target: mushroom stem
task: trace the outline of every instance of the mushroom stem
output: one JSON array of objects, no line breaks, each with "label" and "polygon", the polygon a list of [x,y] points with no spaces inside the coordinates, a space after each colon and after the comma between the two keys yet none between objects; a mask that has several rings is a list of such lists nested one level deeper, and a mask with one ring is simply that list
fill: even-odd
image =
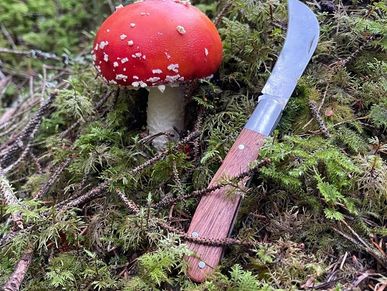
[{"label": "mushroom stem", "polygon": [[153,144],[159,151],[165,148],[166,144],[169,140],[178,138],[178,134],[175,129],[182,130],[184,126],[184,87],[175,87],[165,86],[165,90],[162,92],[156,87],[151,87],[149,91],[147,113],[147,124],[150,136],[163,132],[167,132],[172,135],[169,137],[165,135],[158,136],[153,139]]}]

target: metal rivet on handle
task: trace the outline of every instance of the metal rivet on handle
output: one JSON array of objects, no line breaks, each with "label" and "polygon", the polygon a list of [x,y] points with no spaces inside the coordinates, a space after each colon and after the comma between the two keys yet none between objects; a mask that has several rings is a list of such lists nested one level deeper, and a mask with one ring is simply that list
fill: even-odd
[{"label": "metal rivet on handle", "polygon": [[204,269],[206,267],[206,263],[202,261],[201,260],[198,264],[198,266],[200,269]]},{"label": "metal rivet on handle", "polygon": [[191,234],[193,238],[198,238],[199,237],[199,233],[194,231],[195,232],[191,232],[193,233]]}]

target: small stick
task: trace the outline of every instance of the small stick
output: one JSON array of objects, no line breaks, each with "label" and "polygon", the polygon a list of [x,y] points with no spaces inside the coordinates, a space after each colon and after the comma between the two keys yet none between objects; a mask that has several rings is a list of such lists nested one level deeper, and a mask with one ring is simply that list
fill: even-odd
[{"label": "small stick", "polygon": [[[184,232],[184,231],[174,227],[159,219],[156,219],[156,222],[159,226],[168,231],[176,234],[188,241],[206,245],[215,246],[221,246],[234,245],[236,244],[249,247],[255,246],[258,243],[249,241],[243,241],[235,239],[230,238],[220,239],[198,238],[193,237]],[[139,206],[135,203],[127,198],[121,191],[117,190],[116,191],[117,194],[127,208],[131,212],[135,214],[139,214],[140,210]]]},{"label": "small stick", "polygon": [[[230,181],[226,181],[215,185],[211,187],[198,190],[196,190],[188,194],[177,196],[179,197],[173,198],[166,198],[154,205],[152,206],[157,209],[191,198],[198,198],[221,188],[230,184]],[[270,163],[270,159],[265,159],[260,162],[253,168],[247,171],[241,173],[237,176],[233,178],[233,180],[238,181],[243,180],[241,179],[248,177],[255,170]]]},{"label": "small stick", "polygon": [[[15,195],[10,184],[8,180],[4,175],[4,171],[0,168],[0,195],[5,199],[5,203],[7,206],[18,205],[19,205],[19,201]],[[12,219],[13,221],[20,230],[24,229],[24,224],[23,226],[22,218],[20,213],[13,213],[12,215]]]},{"label": "small stick", "polygon": [[327,127],[325,123],[318,110],[317,104],[313,101],[309,101],[309,105],[313,115],[319,125],[320,128],[325,138],[330,138],[331,136]]},{"label": "small stick", "polygon": [[230,2],[227,2],[223,8],[222,8],[213,21],[216,27],[218,27],[222,20],[224,16],[228,11],[231,6],[232,6],[233,2],[232,1],[228,1]]},{"label": "small stick", "polygon": [[[20,156],[17,160],[6,168],[4,169],[4,173],[8,173],[9,172],[13,169],[28,156],[29,152],[30,152],[32,140],[30,140]],[[36,133],[38,129],[36,126],[31,134],[31,136],[35,136]]]},{"label": "small stick", "polygon": [[35,50],[23,51],[14,49],[0,48],[0,53],[6,53],[20,55],[29,57],[34,58],[46,60],[50,60],[61,61],[62,59],[55,54],[53,53],[44,52],[39,50]]},{"label": "small stick", "polygon": [[41,189],[35,194],[33,198],[36,199],[38,199],[45,195],[53,184],[59,179],[59,177],[62,173],[65,170],[72,160],[72,158],[66,158],[64,162],[58,166],[54,173],[51,175],[49,179]]},{"label": "small stick", "polygon": [[32,249],[28,249],[28,250],[24,252],[23,256],[17,264],[14,271],[3,287],[3,289],[1,290],[8,291],[16,291],[20,290],[21,285],[24,279],[33,258],[33,251]]},{"label": "small stick", "polygon": [[18,151],[23,148],[25,141],[33,139],[35,133],[37,128],[39,127],[44,116],[54,101],[58,93],[56,90],[55,92],[51,94],[45,103],[41,106],[39,110],[22,131],[19,136],[12,145],[8,148],[6,152],[0,161],[0,165],[3,165],[11,159],[14,154]]}]

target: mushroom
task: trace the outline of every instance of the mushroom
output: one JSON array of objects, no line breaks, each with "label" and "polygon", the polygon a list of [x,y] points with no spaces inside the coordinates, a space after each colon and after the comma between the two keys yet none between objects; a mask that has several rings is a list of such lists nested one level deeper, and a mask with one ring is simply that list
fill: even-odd
[{"label": "mushroom", "polygon": [[[180,86],[186,81],[209,77],[219,68],[222,58],[222,45],[220,37],[215,26],[206,15],[187,1],[177,0],[146,0],[121,7],[105,20],[97,32],[92,53],[95,67],[107,83],[134,88],[147,88],[149,91],[147,113],[147,127],[151,136],[165,131],[176,135],[175,129],[179,131],[184,128],[184,86]],[[165,135],[154,138],[153,145],[159,149],[164,148],[167,141]]]}]

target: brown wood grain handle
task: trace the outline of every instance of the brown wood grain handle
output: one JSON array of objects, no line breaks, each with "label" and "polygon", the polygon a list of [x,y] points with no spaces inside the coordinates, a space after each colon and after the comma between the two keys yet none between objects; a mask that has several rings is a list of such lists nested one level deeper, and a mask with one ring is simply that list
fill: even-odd
[{"label": "brown wood grain handle", "polygon": [[[189,235],[196,237],[212,239],[223,239],[228,237],[232,227],[234,218],[237,212],[241,196],[238,192],[228,186],[212,192],[202,198],[192,219],[188,232]],[[222,164],[211,181],[209,186],[213,186],[225,179],[234,177],[249,169],[249,163],[257,159],[259,151],[263,144],[265,137],[261,134],[248,129],[244,128],[240,134],[225,158]],[[196,254],[186,258],[188,265],[188,274],[191,279],[196,282],[203,282],[219,263],[224,248],[193,243],[188,243],[188,247]]]}]

